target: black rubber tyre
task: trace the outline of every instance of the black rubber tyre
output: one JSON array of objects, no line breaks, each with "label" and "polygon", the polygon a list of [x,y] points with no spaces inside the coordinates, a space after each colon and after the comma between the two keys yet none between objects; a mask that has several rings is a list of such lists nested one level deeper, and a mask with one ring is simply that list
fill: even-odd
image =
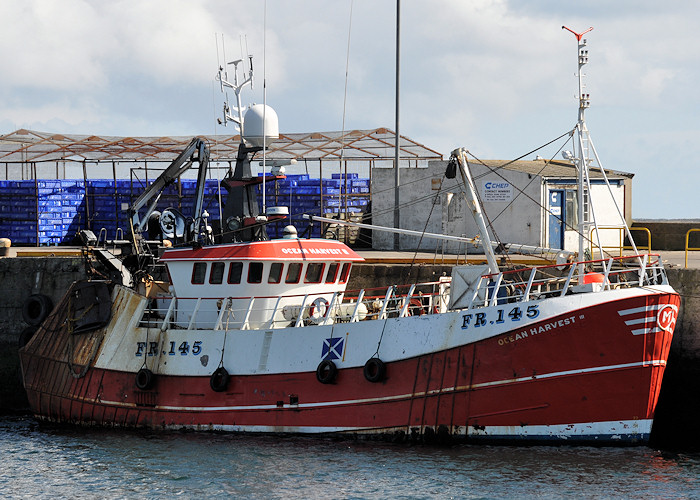
[{"label": "black rubber tyre", "polygon": [[53,309],[53,305],[51,300],[48,296],[40,294],[32,294],[24,302],[22,310],[22,316],[24,321],[31,326],[38,326],[43,322]]},{"label": "black rubber tyre", "polygon": [[386,371],[386,367],[383,361],[377,357],[372,357],[365,363],[363,372],[366,379],[370,382],[375,383],[380,382],[385,379]]},{"label": "black rubber tyre", "polygon": [[146,368],[142,368],[136,373],[135,383],[138,389],[142,390],[146,390],[150,389],[153,385],[155,380],[155,376],[152,371]]},{"label": "black rubber tyre", "polygon": [[316,372],[317,379],[320,383],[325,384],[329,384],[334,382],[337,375],[338,370],[334,362],[330,360],[323,360],[318,366]]},{"label": "black rubber tyre", "polygon": [[20,349],[24,347],[33,337],[37,330],[37,326],[28,326],[23,329],[18,338],[18,348]]},{"label": "black rubber tyre", "polygon": [[230,379],[230,375],[224,367],[218,367],[215,371],[210,378],[210,386],[213,391],[218,392],[222,392],[226,391]]}]

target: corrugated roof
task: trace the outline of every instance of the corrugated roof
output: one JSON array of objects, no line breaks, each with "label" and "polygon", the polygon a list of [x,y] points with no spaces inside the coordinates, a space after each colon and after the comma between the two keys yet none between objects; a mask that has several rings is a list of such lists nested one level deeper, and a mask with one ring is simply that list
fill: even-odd
[{"label": "corrugated roof", "polygon": [[[521,160],[510,162],[503,160],[469,160],[470,165],[484,165],[493,170],[502,169],[521,172],[546,178],[554,179],[561,178],[565,179],[576,178],[577,174],[575,166],[570,162],[555,160]],[[630,173],[606,169],[606,175],[610,178],[632,178],[634,174]],[[599,168],[591,167],[588,174],[592,178],[603,178],[602,172]]]},{"label": "corrugated roof", "polygon": [[[190,142],[192,136],[154,137],[124,137],[68,134],[57,134],[22,129],[0,136],[0,163],[19,163],[61,161],[172,161]],[[271,144],[268,154],[270,158],[286,159],[293,158],[336,160],[342,157],[348,160],[388,160],[394,158],[395,133],[385,127],[371,130],[355,130],[342,132],[325,132],[280,134],[280,138]],[[209,144],[211,161],[235,161],[240,139],[239,135],[201,135]],[[405,136],[400,136],[401,159],[422,160],[443,159],[441,154]]]}]

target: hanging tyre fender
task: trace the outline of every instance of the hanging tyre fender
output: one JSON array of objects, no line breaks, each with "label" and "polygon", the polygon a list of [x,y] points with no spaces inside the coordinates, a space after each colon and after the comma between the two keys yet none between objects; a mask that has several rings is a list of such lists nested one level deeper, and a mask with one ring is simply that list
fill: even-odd
[{"label": "hanging tyre fender", "polygon": [[24,302],[22,310],[22,316],[24,321],[31,326],[39,326],[51,312],[53,308],[52,300],[48,296],[41,294],[32,294]]},{"label": "hanging tyre fender", "polygon": [[380,382],[385,379],[386,371],[386,367],[384,362],[380,358],[376,357],[372,357],[365,363],[363,372],[366,379],[370,382],[375,383]]},{"label": "hanging tyre fender", "polygon": [[328,359],[321,361],[318,366],[316,372],[317,379],[320,383],[324,384],[328,384],[333,383],[337,375],[338,370],[334,362]]},{"label": "hanging tyre fender", "polygon": [[23,329],[18,338],[18,348],[20,349],[24,347],[33,337],[37,330],[37,326],[28,326]]},{"label": "hanging tyre fender", "polygon": [[213,391],[218,392],[223,392],[227,389],[230,378],[230,375],[224,367],[218,367],[212,374],[210,378],[210,386]]},{"label": "hanging tyre fender", "polygon": [[137,373],[135,379],[135,383],[138,389],[143,390],[147,390],[151,388],[155,380],[155,376],[152,371],[146,368],[141,368]]}]

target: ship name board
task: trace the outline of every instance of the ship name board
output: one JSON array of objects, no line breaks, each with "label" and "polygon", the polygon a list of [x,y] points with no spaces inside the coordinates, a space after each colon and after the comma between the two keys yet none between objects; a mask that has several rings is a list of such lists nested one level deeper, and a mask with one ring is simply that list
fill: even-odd
[{"label": "ship name board", "polygon": [[285,254],[290,254],[301,255],[305,254],[316,255],[349,255],[348,251],[344,249],[334,248],[282,248],[281,252]]},{"label": "ship name board", "polygon": [[[514,335],[511,335],[498,339],[498,344],[502,346],[508,344],[510,344],[522,339],[535,336],[536,335],[574,324],[577,321],[575,316],[565,318],[541,324],[519,332]],[[584,319],[583,314],[578,319]]]}]

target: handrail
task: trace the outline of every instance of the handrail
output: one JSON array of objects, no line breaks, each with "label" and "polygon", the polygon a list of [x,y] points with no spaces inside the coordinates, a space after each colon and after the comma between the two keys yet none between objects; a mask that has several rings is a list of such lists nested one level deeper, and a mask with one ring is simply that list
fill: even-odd
[{"label": "handrail", "polygon": [[700,229],[694,228],[696,229],[691,229],[687,231],[685,239],[685,268],[689,267],[688,266],[688,251],[696,251],[700,250],[700,247],[689,247],[689,236],[691,232],[700,232]]},{"label": "handrail", "polygon": [[[589,236],[589,250],[592,256],[593,254],[593,249],[597,248],[600,250],[610,250],[614,249],[618,251],[618,255],[622,255],[624,250],[634,250],[634,247],[630,245],[623,245],[624,239],[624,227],[616,226],[598,226],[598,230],[609,229],[618,230],[620,234],[619,235],[619,245],[604,245],[601,247],[594,243],[593,238],[593,233],[595,232],[595,228],[591,229]],[[646,250],[647,252],[651,252],[651,231],[645,227],[630,227],[628,231],[642,231],[647,233],[647,246],[637,246],[637,250]]]},{"label": "handrail", "polygon": [[[431,282],[431,288],[425,288],[425,283],[386,287],[384,294],[365,295],[365,290],[358,291],[353,296],[341,291],[288,296],[262,297],[190,297],[158,296],[159,304],[145,309],[140,326],[158,326],[163,330],[169,328],[181,328],[205,330],[221,330],[227,314],[235,322],[230,325],[226,320],[226,327],[241,330],[311,326],[361,321],[367,318],[383,319],[417,314],[434,314],[448,311],[443,301],[451,283],[443,279],[438,282]],[[469,286],[471,297],[466,297],[468,305],[457,306],[461,309],[477,309],[529,302],[551,297],[563,297],[571,293],[586,293],[623,288],[663,284],[668,282],[659,255],[641,254],[600,259],[511,270],[481,276]],[[315,315],[311,312],[319,296],[327,302]],[[411,299],[416,299],[422,303],[415,312],[411,307]],[[585,275],[576,275],[581,268],[585,268]]]}]

